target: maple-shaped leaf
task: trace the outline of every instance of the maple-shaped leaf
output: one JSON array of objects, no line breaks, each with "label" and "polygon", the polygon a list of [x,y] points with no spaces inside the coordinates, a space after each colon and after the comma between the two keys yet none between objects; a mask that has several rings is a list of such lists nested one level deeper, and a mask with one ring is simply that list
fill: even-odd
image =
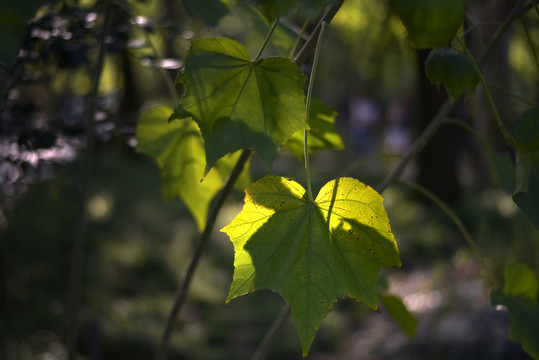
[{"label": "maple-shaped leaf", "polygon": [[[334,123],[338,112],[326,106],[320,99],[312,98],[309,114],[309,124],[310,128],[309,133],[308,148],[309,152],[327,149],[344,149],[344,145],[340,136],[337,132]],[[300,130],[295,132],[285,145],[287,149],[291,151],[297,158],[302,159],[304,155],[304,131]]]},{"label": "maple-shaped leaf", "polygon": [[205,142],[207,171],[225,154],[241,149],[250,149],[256,151],[270,166],[281,147],[295,131],[306,127],[304,86],[305,78],[297,66],[288,59],[276,57],[253,62],[245,48],[237,42],[226,38],[207,38],[193,41],[186,57],[184,72],[179,76],[178,81],[184,84],[187,90],[179,105],[175,110],[173,118],[192,117],[198,124]]},{"label": "maple-shaped leaf", "polygon": [[[204,148],[204,143],[196,123],[190,119],[168,122],[173,109],[166,106],[159,106],[144,111],[141,115],[137,128],[136,136],[137,140],[137,150],[155,158],[161,170],[162,189],[165,200],[169,200],[175,196],[179,196],[183,201],[195,219],[200,230],[204,227],[211,201],[223,185],[239,157],[239,153],[231,154],[220,160],[208,174],[204,176],[205,163]],[[249,183],[249,172],[245,170],[237,184],[242,188]]]},{"label": "maple-shaped leaf", "polygon": [[290,304],[305,356],[308,351],[321,321],[339,298],[346,296],[362,302],[374,309],[378,307],[375,285],[380,267],[401,266],[398,249],[382,202],[383,198],[371,188],[352,178],[341,178],[327,183],[320,191],[315,201],[310,203],[303,187],[292,180],[269,175],[247,186],[244,207],[232,222],[221,230],[229,235],[235,249],[234,272],[233,280],[227,301],[239,296],[261,289],[269,289],[277,292]]}]

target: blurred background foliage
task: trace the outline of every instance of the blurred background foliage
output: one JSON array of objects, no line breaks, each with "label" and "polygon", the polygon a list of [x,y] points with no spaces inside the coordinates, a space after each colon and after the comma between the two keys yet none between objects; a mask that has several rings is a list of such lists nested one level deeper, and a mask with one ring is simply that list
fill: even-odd
[{"label": "blurred background foliage", "polygon": [[[194,221],[178,199],[163,203],[158,169],[152,160],[135,152],[134,132],[140,110],[158,102],[174,106],[162,75],[174,78],[181,68],[190,40],[210,36],[227,36],[242,42],[254,54],[270,26],[255,8],[239,6],[232,0],[196,13],[197,2],[169,0],[115,0],[113,4],[113,24],[106,38],[107,55],[100,83],[95,125],[96,146],[87,209],[88,221],[84,263],[81,352],[86,359],[149,359],[153,354],[180,277],[198,239]],[[97,52],[97,39],[102,27],[102,2],[92,0],[36,1],[3,2],[0,6],[0,194],[0,359],[66,359],[67,299],[78,184],[82,170],[80,151],[84,143],[84,116],[88,109],[91,75]],[[410,340],[383,309],[377,314],[349,300],[342,300],[323,322],[309,359],[524,359],[528,357],[508,337],[507,315],[489,306],[488,285],[457,230],[444,213],[405,186],[394,183],[383,195],[405,268],[385,271],[380,279],[389,292],[399,295],[419,321],[416,337]],[[329,27],[324,45],[314,94],[340,113],[336,124],[346,146],[345,151],[322,151],[312,156],[315,188],[337,176],[353,176],[374,187],[393,166],[428,120],[423,110],[445,96],[434,87],[422,86],[424,55],[407,45],[405,29],[385,1],[347,0]],[[431,157],[418,157],[404,175],[422,183],[451,205],[464,222],[500,277],[507,262],[519,260],[539,272],[539,234],[511,200],[514,183],[513,153],[502,147],[489,129],[493,123],[480,92],[458,105],[451,116],[475,129],[484,139],[482,146],[472,134],[448,123],[434,142],[442,145],[426,151]],[[224,304],[232,274],[233,249],[225,235],[215,232],[196,276],[190,296],[173,335],[169,359],[248,359],[280,310],[283,301],[274,293],[260,292]],[[488,79],[517,96],[498,91],[504,118],[511,124],[522,111],[539,100],[539,22],[531,13],[520,18],[492,55],[494,61],[484,69]],[[283,19],[266,54],[286,56],[304,19],[295,14]],[[299,342],[291,320],[278,336],[268,358],[299,359]],[[502,7],[468,0],[468,16],[475,22],[503,19]],[[284,150],[271,172],[303,181],[302,163]],[[242,194],[237,192],[227,203],[218,221],[220,229],[241,210]],[[469,34],[477,54],[493,25]],[[253,180],[269,171],[255,155],[252,166]]]}]

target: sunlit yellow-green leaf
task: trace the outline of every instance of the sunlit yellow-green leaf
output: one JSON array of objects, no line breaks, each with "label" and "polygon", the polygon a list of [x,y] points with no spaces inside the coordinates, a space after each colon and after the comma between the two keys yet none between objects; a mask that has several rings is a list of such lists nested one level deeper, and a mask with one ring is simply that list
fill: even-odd
[{"label": "sunlit yellow-green leaf", "polygon": [[375,290],[376,278],[381,267],[401,266],[398,249],[382,202],[383,198],[371,188],[352,178],[340,178],[327,183],[320,191],[315,201],[311,203],[308,199],[304,188],[292,180],[269,175],[246,187],[245,206],[234,220],[221,230],[229,235],[235,250],[235,267],[232,285],[227,300],[261,289],[269,289],[277,292],[290,304],[305,356],[307,354],[321,321],[339,298],[346,296],[362,302],[376,310],[378,306]]},{"label": "sunlit yellow-green leaf", "polygon": [[[213,198],[222,187],[239,156],[239,153],[229,155],[220,160],[208,174],[204,177],[205,162],[204,143],[196,123],[189,119],[169,122],[168,120],[174,109],[165,106],[160,106],[144,111],[141,115],[137,129],[137,150],[155,158],[161,170],[162,186],[164,198],[168,200],[178,195],[186,205],[195,219],[200,230],[205,224],[210,203]],[[245,170],[237,185],[243,187],[249,183],[249,171]]]}]

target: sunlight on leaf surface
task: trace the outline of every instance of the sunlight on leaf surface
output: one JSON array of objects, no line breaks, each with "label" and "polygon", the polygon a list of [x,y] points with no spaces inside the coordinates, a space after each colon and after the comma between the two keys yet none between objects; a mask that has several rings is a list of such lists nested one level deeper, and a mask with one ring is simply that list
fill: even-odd
[{"label": "sunlight on leaf surface", "polygon": [[352,178],[341,178],[327,183],[320,191],[313,204],[308,201],[305,190],[301,185],[289,179],[268,175],[247,187],[244,207],[232,222],[221,230],[229,235],[235,250],[235,268],[233,280],[227,301],[239,296],[261,289],[269,289],[277,292],[290,304],[305,356],[308,351],[321,321],[339,298],[346,296],[362,302],[375,310],[378,306],[375,290],[375,284],[380,267],[401,266],[400,258],[395,240],[390,227],[388,217],[382,204],[383,198],[371,188]]},{"label": "sunlight on leaf surface", "polygon": [[[168,120],[174,109],[165,106],[160,106],[143,111],[137,129],[137,150],[155,158],[161,170],[163,196],[167,201],[178,195],[184,202],[195,219],[200,231],[205,225],[210,203],[214,197],[224,184],[239,156],[239,152],[227,156],[218,162],[214,168],[204,177],[205,164],[204,143],[197,125],[190,119],[169,122]],[[249,183],[249,172],[247,167],[238,181],[238,185],[241,189]]]},{"label": "sunlight on leaf surface", "polygon": [[232,40],[224,38],[209,38],[192,42],[186,61],[185,70],[177,79],[187,87],[186,94],[174,113],[173,118],[191,117],[198,123],[205,141],[207,171],[225,154],[241,149],[250,149],[256,151],[268,165],[272,163],[281,147],[295,131],[306,127],[304,86],[305,78],[297,66],[285,58],[270,58],[252,62],[247,50],[240,44]]}]

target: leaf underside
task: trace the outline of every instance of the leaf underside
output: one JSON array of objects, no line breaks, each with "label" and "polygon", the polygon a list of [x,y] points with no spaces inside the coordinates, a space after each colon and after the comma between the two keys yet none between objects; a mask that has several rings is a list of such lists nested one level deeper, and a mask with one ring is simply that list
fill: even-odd
[{"label": "leaf underside", "polygon": [[306,128],[304,87],[305,78],[297,66],[285,58],[269,58],[253,62],[245,48],[240,44],[227,38],[209,38],[193,41],[187,55],[185,69],[178,79],[187,89],[185,95],[173,114],[173,118],[192,117],[198,124],[205,142],[207,171],[224,155],[240,149],[250,149],[256,151],[268,165],[272,164],[280,149],[295,131]]},{"label": "leaf underside", "polygon": [[377,275],[381,267],[401,266],[399,254],[380,195],[357,180],[349,178],[341,178],[327,183],[320,191],[314,203],[310,203],[302,186],[289,179],[268,175],[247,187],[244,208],[231,223],[221,230],[229,235],[235,250],[235,268],[233,280],[227,301],[239,296],[261,289],[269,289],[277,292],[290,304],[305,356],[308,351],[321,321],[339,298],[346,296],[362,302],[376,310],[378,306],[375,290]]}]

